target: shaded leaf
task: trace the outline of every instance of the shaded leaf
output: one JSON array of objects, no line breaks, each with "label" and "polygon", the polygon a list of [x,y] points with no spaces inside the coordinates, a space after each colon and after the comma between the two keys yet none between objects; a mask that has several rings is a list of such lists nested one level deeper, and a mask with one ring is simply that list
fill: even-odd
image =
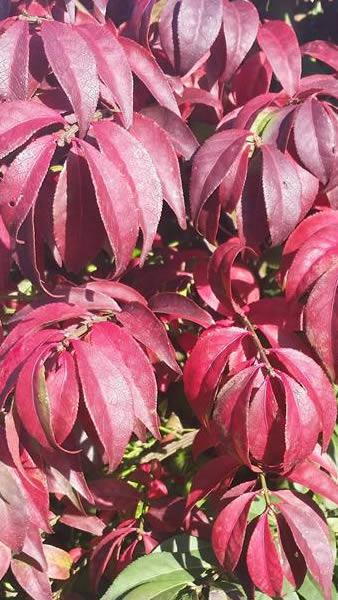
[{"label": "shaded leaf", "polygon": [[277,20],[265,22],[259,29],[257,39],[260,46],[265,53],[277,78],[281,83],[286,92],[291,96],[296,94],[299,87],[301,72],[301,56],[297,38],[293,30],[287,23]]},{"label": "shaded leaf", "polygon": [[[102,221],[115,256],[116,268],[116,275],[120,274],[127,266],[136,243],[138,231],[138,215],[132,191],[128,182],[114,162],[85,141],[80,141],[79,146],[88,164]],[[126,219],[126,209],[128,213],[128,219]]]},{"label": "shaded leaf", "polygon": [[121,461],[124,451],[133,430],[133,421],[125,418],[125,414],[132,414],[133,408],[131,391],[122,371],[118,366],[117,361],[112,362],[101,350],[83,341],[72,340],[74,349],[86,406],[98,435],[107,455],[110,470],[115,469]]}]

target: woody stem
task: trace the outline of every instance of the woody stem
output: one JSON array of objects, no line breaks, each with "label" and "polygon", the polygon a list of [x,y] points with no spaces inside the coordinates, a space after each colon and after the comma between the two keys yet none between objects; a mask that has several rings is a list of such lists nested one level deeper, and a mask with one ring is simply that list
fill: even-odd
[{"label": "woody stem", "polygon": [[266,367],[270,375],[273,376],[275,375],[275,371],[269,361],[266,351],[263,346],[257,334],[253,325],[245,314],[240,315],[248,331],[252,334],[253,339],[258,351],[260,357],[262,361]]}]

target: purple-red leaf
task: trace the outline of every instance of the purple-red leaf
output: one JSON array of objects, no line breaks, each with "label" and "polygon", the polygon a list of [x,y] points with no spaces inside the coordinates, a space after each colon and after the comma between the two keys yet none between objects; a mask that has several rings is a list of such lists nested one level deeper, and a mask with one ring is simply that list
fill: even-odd
[{"label": "purple-red leaf", "polygon": [[233,570],[237,564],[242,550],[247,524],[247,519],[251,503],[257,492],[249,492],[241,495],[230,502],[220,513],[215,521],[212,532],[212,543],[213,549],[218,560],[222,566],[229,570]]},{"label": "purple-red leaf", "polygon": [[11,560],[11,551],[9,547],[0,542],[0,579],[2,579],[5,575],[9,567]]},{"label": "purple-red leaf", "polygon": [[321,102],[312,96],[304,102],[300,107],[297,112],[294,125],[294,133],[297,152],[304,166],[312,173],[325,185],[329,180],[336,166],[336,139],[337,135],[333,121]]},{"label": "purple-red leaf", "polygon": [[95,59],[88,45],[78,32],[75,26],[55,21],[44,21],[41,27],[41,33],[46,54],[50,65],[61,86],[67,95],[73,107],[79,122],[80,135],[84,138],[97,106],[99,91],[99,84]]},{"label": "purple-red leaf", "polygon": [[272,246],[277,245],[284,241],[293,230],[298,223],[302,215],[302,187],[294,161],[286,156],[272,145],[265,144],[261,146],[263,157],[263,190],[265,207]]},{"label": "purple-red leaf", "polygon": [[22,100],[27,99],[28,95],[29,35],[29,26],[27,21],[18,20],[0,36],[0,98],[3,100]]},{"label": "purple-red leaf", "polygon": [[12,236],[16,237],[19,229],[26,217],[30,209],[35,202],[40,189],[47,172],[56,147],[54,138],[51,136],[46,136],[36,140],[19,153],[10,166],[0,184],[0,190],[2,190],[2,197],[0,203],[1,212],[4,222]]},{"label": "purple-red leaf", "polygon": [[64,123],[63,117],[55,111],[41,104],[27,102],[23,101],[15,101],[1,104],[0,141],[0,158],[2,158],[20,146],[39,130],[54,123]]},{"label": "purple-red leaf", "polygon": [[272,69],[264,53],[262,52],[257,52],[247,57],[243,64],[238,69],[233,78],[232,83],[233,93],[238,106],[244,105],[248,101],[255,97],[268,92],[270,86],[272,75]]},{"label": "purple-red leaf", "polygon": [[[129,184],[133,195],[133,201],[137,210],[139,225],[143,234],[143,246],[141,260],[144,260],[152,245],[161,215],[163,194],[161,184],[151,157],[142,143],[122,127],[112,122],[101,122],[92,126],[103,153],[111,159],[120,171],[124,180]],[[128,219],[124,220],[130,222],[134,216],[128,208]]]},{"label": "purple-red leaf", "polygon": [[120,274],[127,266],[136,243],[138,232],[138,215],[132,191],[128,182],[115,163],[91,145],[84,141],[80,141],[79,146],[88,164],[102,221],[115,256],[116,268],[116,275]]},{"label": "purple-red leaf", "polygon": [[48,362],[46,373],[46,390],[49,402],[51,426],[57,443],[62,444],[64,440],[68,437],[74,425],[77,415],[79,399],[79,393],[77,377],[73,358],[71,354],[64,351],[51,357]]},{"label": "purple-red leaf", "polygon": [[209,313],[201,308],[190,298],[185,297],[177,293],[171,292],[164,292],[154,295],[149,301],[149,308],[156,313],[164,313],[173,318],[179,318],[188,320],[196,323],[206,328],[214,324],[214,320],[209,314]]},{"label": "purple-red leaf", "polygon": [[52,600],[52,592],[48,576],[46,572],[42,571],[31,565],[22,558],[18,558],[12,559],[11,566],[12,571],[16,579],[22,588],[35,600]]},{"label": "purple-red leaf", "polygon": [[14,478],[12,473],[14,469],[9,469],[4,463],[0,463],[0,484],[1,488],[0,509],[0,517],[2,525],[0,532],[0,541],[15,552],[20,551],[23,547],[28,525],[25,499],[25,495],[23,491],[18,478]]},{"label": "purple-red leaf", "polygon": [[170,110],[180,117],[180,114],[173,92],[163,72],[158,65],[150,52],[132,40],[126,38],[120,37],[120,42],[127,56],[131,69],[135,74],[146,86],[157,101],[164,107]]},{"label": "purple-red leaf", "polygon": [[201,210],[208,199],[226,176],[236,158],[240,155],[243,149],[248,132],[240,130],[226,130],[216,134],[207,140],[196,154],[193,163],[190,190],[190,202],[193,219],[197,224]]},{"label": "purple-red leaf", "polygon": [[161,106],[154,105],[143,109],[142,108],[142,113],[156,122],[161,128],[167,132],[177,153],[187,160],[189,160],[198,148],[199,144],[191,130],[185,122],[175,113]]},{"label": "purple-red leaf", "polygon": [[133,420],[125,417],[133,413],[133,399],[129,384],[116,360],[112,362],[100,349],[86,342],[73,340],[72,345],[74,349],[85,402],[88,411],[97,433],[106,453],[110,470],[115,469],[120,462],[133,430]]},{"label": "purple-red leaf", "polygon": [[331,500],[334,503],[338,505],[338,483],[322,470],[310,460],[306,460],[292,469],[292,471],[287,474],[287,478],[291,481],[302,485],[308,488],[313,492]]},{"label": "purple-red leaf", "polygon": [[283,580],[283,572],[281,564],[281,559],[279,555],[270,530],[268,513],[264,513],[257,521],[249,541],[246,558],[247,565],[250,576],[254,584],[264,593],[272,597],[278,596],[282,596]]},{"label": "purple-red leaf", "polygon": [[131,335],[149,349],[157,356],[159,360],[164,362],[174,371],[180,375],[181,371],[176,361],[174,349],[170,342],[165,329],[162,324],[150,309],[138,302],[130,302],[123,305],[123,310],[116,316],[119,322],[129,331]]},{"label": "purple-red leaf", "polygon": [[337,413],[336,401],[332,385],[322,369],[313,359],[299,351],[289,348],[281,348],[270,351],[283,365],[291,376],[295,378],[307,391],[317,409],[318,414],[322,422],[322,444],[325,451],[329,443],[335,426]]},{"label": "purple-red leaf", "polygon": [[257,35],[259,23],[259,18],[257,10],[253,4],[244,0],[235,0],[232,2],[225,0],[223,10],[223,26],[226,44],[226,66],[222,78],[229,80],[238,68],[253,44]]},{"label": "purple-red leaf", "polygon": [[333,552],[331,547],[329,531],[324,520],[312,509],[291,492],[286,490],[273,493],[282,501],[278,503],[278,507],[286,520],[290,528],[295,541],[305,560],[308,568],[314,578],[323,590],[325,600],[331,600],[332,577],[333,573],[334,559]]},{"label": "purple-red leaf", "polygon": [[161,43],[172,64],[177,72],[184,74],[191,70],[194,66],[208,51],[215,40],[221,27],[222,17],[222,0],[170,0],[167,4],[161,15],[160,23],[159,27],[160,31]]},{"label": "purple-red leaf", "polygon": [[333,378],[337,377],[338,371],[338,295],[337,291],[338,287],[338,269],[337,267],[330,270],[321,277],[316,284],[311,292],[306,305],[305,315],[306,331],[307,336],[311,344],[316,351],[332,377]]},{"label": "purple-red leaf", "polygon": [[277,20],[265,22],[259,29],[257,39],[260,46],[265,53],[269,61],[276,76],[289,96],[294,96],[297,92],[299,87],[301,72],[301,54],[296,35],[291,27],[287,23]]},{"label": "purple-red leaf", "polygon": [[[101,219],[96,203],[95,193],[86,162],[74,145],[68,154],[66,161],[58,179],[53,200],[53,235],[56,246],[62,260],[68,271],[76,273],[81,270],[89,261],[95,258],[103,244],[105,237]],[[85,239],[87,244],[82,244]]]},{"label": "purple-red leaf", "polygon": [[307,54],[327,64],[332,67],[336,71],[338,71],[338,45],[326,41],[320,40],[314,40],[316,41],[309,42],[301,46],[301,50],[302,54]]},{"label": "purple-red leaf", "polygon": [[216,488],[221,485],[229,487],[237,470],[239,467],[238,459],[230,455],[228,456],[219,456],[206,462],[197,472],[192,481],[192,486],[187,499],[186,509],[188,510],[200,500],[205,497]]},{"label": "purple-red leaf", "polygon": [[216,324],[205,331],[199,338],[191,353],[184,370],[184,382],[185,392],[192,407],[197,416],[203,421],[210,411],[215,392],[221,376],[227,364],[230,354],[239,347],[242,341],[248,334],[245,330],[235,327],[226,327]]},{"label": "purple-red leaf", "polygon": [[166,132],[154,121],[143,115],[135,113],[132,127],[130,131],[142,144],[148,152],[154,164],[161,183],[164,198],[175,214],[182,229],[186,229],[186,219],[184,199],[180,171],[179,165],[174,148],[170,139]]},{"label": "purple-red leaf", "polygon": [[103,323],[94,325],[90,338],[91,343],[98,348],[113,362],[117,364],[128,384],[132,397],[132,412],[128,415],[126,406],[123,411],[124,415],[131,423],[134,420],[139,420],[148,428],[155,437],[159,437],[158,420],[156,409],[157,393],[156,381],[152,367],[144,352],[130,334],[120,327],[112,323]]},{"label": "purple-red leaf", "polygon": [[127,129],[131,126],[133,118],[133,82],[131,70],[126,56],[122,46],[109,28],[91,23],[84,26],[79,27],[78,31],[83,37],[92,51],[95,57],[98,73],[100,78],[111,92],[114,99],[120,108],[124,124]]}]

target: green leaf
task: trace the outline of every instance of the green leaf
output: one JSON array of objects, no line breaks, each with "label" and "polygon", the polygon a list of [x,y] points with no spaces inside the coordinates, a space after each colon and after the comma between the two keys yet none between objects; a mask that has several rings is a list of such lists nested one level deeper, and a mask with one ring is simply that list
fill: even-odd
[{"label": "green leaf", "polygon": [[[165,551],[165,552],[178,553],[182,554],[189,553],[194,551],[198,551],[201,553],[206,550],[212,552],[211,546],[210,542],[196,537],[185,534],[170,537],[163,542],[153,550],[152,554]],[[215,564],[217,564],[216,557],[215,560]]]},{"label": "green leaf", "polygon": [[242,587],[238,584],[227,582],[221,581],[223,582],[217,582],[211,586],[209,594],[209,600],[247,600],[247,596],[244,591]]},{"label": "green leaf", "polygon": [[[162,551],[153,552],[136,560],[120,573],[101,600],[173,600],[179,592],[198,578],[215,563],[214,556],[210,548],[197,543],[197,549],[186,552],[168,552],[163,550],[163,545],[167,543],[174,548],[187,548],[196,543],[186,540],[190,536],[179,536],[162,544]],[[177,538],[184,537],[184,541]]]},{"label": "green leaf", "polygon": [[[307,574],[301,587],[299,588],[298,593],[300,600],[325,600],[322,592],[314,581],[310,574]],[[335,586],[333,586],[332,591],[332,600],[336,600],[337,596]]]}]

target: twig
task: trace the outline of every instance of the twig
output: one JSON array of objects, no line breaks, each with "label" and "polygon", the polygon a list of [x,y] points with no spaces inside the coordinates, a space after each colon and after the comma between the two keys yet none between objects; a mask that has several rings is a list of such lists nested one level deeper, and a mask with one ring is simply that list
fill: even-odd
[{"label": "twig", "polygon": [[152,460],[156,460],[162,461],[176,453],[177,450],[188,447],[192,445],[198,430],[196,430],[183,434],[181,438],[170,443],[163,447],[162,451],[157,451],[151,452],[142,457],[141,464],[149,462]]}]

